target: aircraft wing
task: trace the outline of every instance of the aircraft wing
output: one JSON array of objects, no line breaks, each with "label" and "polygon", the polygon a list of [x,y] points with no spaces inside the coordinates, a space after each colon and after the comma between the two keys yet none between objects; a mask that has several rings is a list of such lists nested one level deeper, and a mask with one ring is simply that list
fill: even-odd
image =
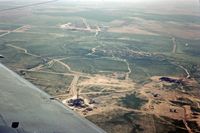
[{"label": "aircraft wing", "polygon": [[52,100],[50,96],[39,89],[38,88],[19,76],[17,74],[10,70],[0,63],[0,133],[106,133],[104,131],[93,124],[84,118],[81,117],[77,114],[56,100]]}]

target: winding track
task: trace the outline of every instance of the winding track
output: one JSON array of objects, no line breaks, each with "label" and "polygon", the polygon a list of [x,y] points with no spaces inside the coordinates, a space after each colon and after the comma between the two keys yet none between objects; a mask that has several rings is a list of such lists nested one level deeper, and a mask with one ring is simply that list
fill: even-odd
[{"label": "winding track", "polygon": [[23,25],[25,26],[22,26],[11,31],[9,31],[5,33],[0,35],[0,37],[3,37],[13,32],[15,32],[27,26],[28,25]]},{"label": "winding track", "polygon": [[187,75],[186,79],[187,77],[187,79],[191,77],[191,75],[190,74],[186,68],[180,65],[178,66],[183,69]]},{"label": "winding track", "polygon": [[171,62],[171,64],[172,64],[179,67],[180,68],[184,70],[187,76],[186,77],[187,79],[191,77],[190,72],[189,74],[188,68],[187,70],[184,66],[174,63],[176,62]]},{"label": "winding track", "polygon": [[[78,94],[77,90],[76,85],[80,76],[80,74],[83,75],[83,74],[78,72],[72,71],[70,67],[66,64],[61,61],[63,59],[53,59],[47,63],[50,65],[53,65],[54,61],[58,62],[59,63],[65,67],[72,73],[74,73],[70,75],[72,75],[74,76],[74,78],[69,88],[70,88],[70,95],[77,96],[77,92]],[[8,47],[11,47],[23,52],[24,53],[31,56],[36,57],[40,57],[41,59],[41,56],[33,54],[28,52],[27,49],[12,45],[13,44],[7,44]],[[15,32],[25,27],[27,25],[20,27],[12,31],[8,31],[8,32],[1,35],[0,36],[1,37],[5,36],[13,32]],[[36,67],[29,70],[27,71],[35,71],[41,69],[44,65],[39,64],[41,65],[37,66]],[[57,73],[47,72],[46,73],[56,74],[60,74],[62,73]],[[69,75],[69,74],[65,73],[63,74],[65,75]]]},{"label": "winding track", "polygon": [[25,54],[36,57],[42,57],[28,52],[27,49],[22,48],[17,46],[15,46],[11,44],[7,44],[7,46],[11,47],[24,52]]}]

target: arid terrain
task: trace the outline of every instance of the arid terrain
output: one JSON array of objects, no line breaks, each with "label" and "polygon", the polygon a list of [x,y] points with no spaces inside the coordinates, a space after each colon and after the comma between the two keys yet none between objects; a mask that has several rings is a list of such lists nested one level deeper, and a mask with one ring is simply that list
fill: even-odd
[{"label": "arid terrain", "polygon": [[0,52],[5,58],[1,59],[1,63],[5,65],[56,99],[82,116],[85,117],[109,133],[200,133],[200,21],[200,7],[197,1],[175,0],[177,2],[164,0],[148,2],[114,2],[100,1],[96,2],[72,1],[67,2],[62,0],[37,6],[13,9],[17,5],[23,5],[30,4],[31,1],[20,0],[16,5],[16,1],[6,1],[0,0]]}]

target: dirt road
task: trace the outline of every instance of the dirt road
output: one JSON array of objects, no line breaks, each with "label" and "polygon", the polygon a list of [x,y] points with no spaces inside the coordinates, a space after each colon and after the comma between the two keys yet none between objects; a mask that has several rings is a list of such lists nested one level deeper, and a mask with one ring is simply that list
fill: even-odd
[{"label": "dirt road", "polygon": [[11,44],[7,44],[7,46],[11,47],[24,52],[25,54],[36,57],[42,57],[28,52],[27,49],[22,48],[17,46],[15,46]]},{"label": "dirt road", "polygon": [[191,76],[188,70],[184,67],[180,65],[178,66],[183,69],[187,75],[186,77],[187,79],[191,77]]},{"label": "dirt road", "polygon": [[0,37],[6,36],[7,35],[11,33],[11,31],[9,31],[5,33],[0,35]]},{"label": "dirt road", "polygon": [[186,109],[187,108],[183,107],[184,111],[183,122],[185,126],[188,131],[188,133],[193,133],[189,126],[188,127],[187,120],[187,116]]},{"label": "dirt road", "polygon": [[124,60],[127,65],[128,69],[128,73],[127,71],[125,79],[128,80],[129,80],[129,75],[130,75],[132,71],[131,72],[130,66],[127,60]]},{"label": "dirt road", "polygon": [[91,28],[87,22],[86,19],[82,18],[82,20],[87,30],[91,31]]},{"label": "dirt road", "polygon": [[70,95],[75,98],[77,98],[78,94],[77,86],[78,80],[80,76],[79,75],[75,75],[73,80],[70,85],[69,90],[69,95]]},{"label": "dirt road", "polygon": [[177,45],[176,40],[173,36],[172,40],[173,44],[173,48],[172,53],[176,53]]}]

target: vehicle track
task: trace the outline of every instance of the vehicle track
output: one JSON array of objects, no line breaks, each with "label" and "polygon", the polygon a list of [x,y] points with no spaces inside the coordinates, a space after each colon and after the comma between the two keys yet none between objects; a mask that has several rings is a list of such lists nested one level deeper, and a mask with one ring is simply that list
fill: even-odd
[{"label": "vehicle track", "polygon": [[177,45],[175,37],[173,37],[172,40],[173,44],[173,48],[172,53],[176,54],[174,53],[176,53]]},{"label": "vehicle track", "polygon": [[187,118],[186,109],[187,108],[183,107],[184,111],[183,122],[185,126],[188,131],[188,133],[193,133],[189,126],[188,127]]},{"label": "vehicle track", "polygon": [[40,58],[42,57],[28,52],[27,49],[22,48],[11,44],[7,44],[7,46],[11,47],[24,52],[25,54],[36,57],[40,57]]},{"label": "vehicle track", "polygon": [[5,33],[0,35],[0,37],[3,37],[13,32],[16,32],[21,29],[27,26],[28,25],[23,25],[25,26],[22,26],[11,31],[9,31]]}]

